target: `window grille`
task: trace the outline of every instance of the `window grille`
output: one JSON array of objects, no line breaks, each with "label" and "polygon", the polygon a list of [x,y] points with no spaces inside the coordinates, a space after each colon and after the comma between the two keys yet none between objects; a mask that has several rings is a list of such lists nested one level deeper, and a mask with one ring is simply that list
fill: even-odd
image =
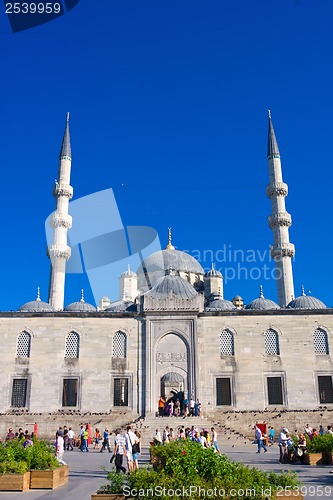
[{"label": "window grille", "polygon": [[114,403],[113,401],[114,406],[128,406],[128,378],[115,378],[114,381]]},{"label": "window grille", "polygon": [[74,332],[72,332],[66,337],[65,354],[65,358],[79,358],[79,350],[80,338],[78,334]]},{"label": "window grille", "polygon": [[230,406],[232,405],[231,382],[231,379],[228,377],[224,377],[226,378],[217,378],[216,381],[216,405],[219,406],[219,405]]},{"label": "window grille", "polygon": [[271,355],[279,355],[280,353],[279,344],[279,340],[277,332],[271,329],[268,329],[265,335],[265,350],[266,354]]},{"label": "window grille", "polygon": [[115,358],[126,358],[127,348],[127,339],[126,335],[122,332],[118,332],[113,336],[113,340],[112,355]]},{"label": "window grille", "polygon": [[314,350],[316,354],[329,354],[328,338],[327,333],[326,331],[320,328],[317,328],[313,334]]},{"label": "window grille", "polygon": [[78,394],[78,379],[76,378],[72,378],[68,379],[63,379],[63,385],[62,406],[65,407],[69,406],[71,407],[75,407],[77,406]]},{"label": "window grille", "polygon": [[223,330],[220,334],[220,352],[221,356],[233,356],[234,354],[234,337],[233,333],[229,330]]},{"label": "window grille", "polygon": [[27,393],[28,379],[26,378],[21,378],[19,379],[13,379],[12,391],[11,406],[14,407],[24,407],[26,406],[27,398]]},{"label": "window grille", "polygon": [[269,405],[284,405],[283,398],[282,381],[282,377],[280,376],[276,376],[278,377],[269,377],[267,378],[268,400]]},{"label": "window grille", "polygon": [[30,356],[31,342],[31,335],[27,332],[23,331],[18,337],[17,342],[16,356],[19,357],[29,358]]},{"label": "window grille", "polygon": [[323,404],[329,403],[333,403],[333,393],[332,376],[330,375],[326,375],[324,376],[318,376],[318,383],[319,395],[320,403]]}]

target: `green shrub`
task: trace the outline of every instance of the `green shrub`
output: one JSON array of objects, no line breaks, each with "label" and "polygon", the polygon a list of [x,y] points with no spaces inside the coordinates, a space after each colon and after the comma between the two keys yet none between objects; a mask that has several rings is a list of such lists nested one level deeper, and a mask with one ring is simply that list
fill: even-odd
[{"label": "green shrub", "polygon": [[97,493],[102,494],[123,494],[124,488],[129,482],[129,477],[121,473],[117,473],[115,470],[109,471],[104,467],[101,468],[107,472],[107,477],[108,483],[103,485],[98,489]]},{"label": "green shrub", "polygon": [[5,468],[8,473],[10,468],[13,473],[19,470],[23,470],[23,472],[16,472],[21,474],[27,470],[42,470],[58,468],[60,465],[55,456],[55,451],[53,446],[44,441],[35,441],[34,444],[24,448],[22,440],[15,439],[0,445],[0,472],[4,474]]},{"label": "green shrub", "polygon": [[[212,448],[205,449],[199,444],[187,441],[173,442],[167,445],[151,447],[151,456],[153,469],[141,469],[129,476],[131,490],[145,490],[145,498],[157,497],[155,488],[158,488],[158,497],[163,498],[169,498],[168,489],[186,491],[182,496],[194,499],[202,498],[202,492],[214,489],[219,492],[221,497],[243,500],[247,495],[254,499],[261,499],[267,496],[267,491],[272,493],[280,487],[297,488],[300,484],[297,475],[292,472],[278,474],[265,472],[255,468],[251,468],[240,463],[230,461],[226,456],[215,453]],[[216,492],[215,497],[220,496]]]},{"label": "green shrub", "polygon": [[324,435],[322,436],[314,436],[312,440],[311,441],[308,437],[307,440],[307,450],[309,453],[313,453],[332,452],[333,450],[333,436],[331,435]]}]

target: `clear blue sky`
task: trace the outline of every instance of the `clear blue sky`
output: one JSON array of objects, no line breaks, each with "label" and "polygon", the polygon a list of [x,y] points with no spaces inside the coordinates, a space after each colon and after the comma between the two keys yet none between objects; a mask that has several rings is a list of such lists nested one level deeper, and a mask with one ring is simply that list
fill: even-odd
[{"label": "clear blue sky", "polygon": [[[173,242],[180,250],[216,252],[224,248],[265,253],[274,240],[266,222],[272,208],[264,190],[268,182],[267,153],[267,107],[272,110],[273,121],[282,157],[283,175],[289,186],[287,209],[294,218],[289,237],[296,247],[294,270],[295,291],[299,296],[301,284],[329,306],[333,305],[332,222],[332,169],[333,107],[332,32],[333,2],[329,0],[176,0],[81,0],[67,15],[38,27],[13,34],[1,3],[0,21],[1,63],[1,211],[1,289],[0,310],[14,310],[27,301],[35,298],[37,285],[41,287],[42,299],[47,300],[49,270],[44,227],[45,218],[55,209],[52,193],[66,113],[70,110],[73,159],[71,183],[77,198],[108,188],[113,188],[124,224],[150,226],[158,231],[163,247],[167,242],[167,227],[173,227]],[[258,296],[260,282],[267,298],[277,299],[274,279],[245,279],[243,270],[240,279],[226,280],[225,297],[231,299],[237,292],[248,302]],[[66,304],[79,299],[82,286],[86,289],[86,299],[91,300],[87,281],[81,274],[67,277]],[[260,269],[266,263],[272,270],[274,263],[257,261],[246,264],[233,257],[231,262],[215,262],[218,268],[256,267]],[[200,259],[204,268],[210,266],[210,258]],[[105,295],[112,295],[111,284]]]}]

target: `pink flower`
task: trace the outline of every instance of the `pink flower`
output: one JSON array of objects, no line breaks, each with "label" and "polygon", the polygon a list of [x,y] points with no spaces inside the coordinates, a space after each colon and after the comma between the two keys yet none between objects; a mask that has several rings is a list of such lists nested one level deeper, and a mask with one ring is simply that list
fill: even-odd
[{"label": "pink flower", "polygon": [[185,454],[186,456],[186,451],[184,449],[182,452],[183,457]]}]

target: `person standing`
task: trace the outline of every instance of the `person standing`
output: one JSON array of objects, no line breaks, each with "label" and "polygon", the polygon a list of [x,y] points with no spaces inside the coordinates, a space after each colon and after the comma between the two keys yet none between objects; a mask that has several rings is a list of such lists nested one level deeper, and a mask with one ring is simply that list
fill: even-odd
[{"label": "person standing", "polygon": [[162,395],[159,399],[158,404],[158,412],[160,417],[163,417],[164,415],[165,404],[165,400]]},{"label": "person standing", "polygon": [[71,427],[69,427],[68,432],[68,438],[67,451],[73,451],[74,447],[73,449],[74,432]]},{"label": "person standing", "polygon": [[121,433],[119,428],[115,432],[116,435],[114,445],[115,443],[114,454],[115,458],[116,472],[120,473],[121,470],[124,474],[126,473],[126,469],[123,465],[123,458],[126,457],[126,442],[125,438]]},{"label": "person standing", "polygon": [[213,426],[211,429],[211,446],[220,454],[219,446],[218,444],[217,437],[217,433],[214,428]]},{"label": "person standing", "polygon": [[81,451],[82,453],[85,449],[86,452],[89,452],[88,443],[88,438],[89,436],[87,426],[85,430],[84,428],[82,435],[82,440]]},{"label": "person standing", "polygon": [[273,427],[269,427],[269,442],[272,444],[274,444],[274,441],[275,431]]},{"label": "person standing", "polygon": [[190,401],[190,411],[189,415],[193,417],[194,415],[195,402],[193,398],[191,398]]},{"label": "person standing", "polygon": [[136,438],[135,443],[134,443],[132,448],[133,456],[133,470],[138,470],[138,460],[141,453],[141,435],[139,431],[137,429],[135,432]]},{"label": "person standing", "polygon": [[67,465],[65,461],[63,460],[64,448],[64,440],[62,435],[57,431],[56,436],[56,457],[59,463],[63,465]]},{"label": "person standing", "polygon": [[133,458],[132,449],[134,442],[135,444],[136,437],[130,425],[128,425],[126,429],[125,437],[126,443],[126,455],[128,464],[128,468],[129,472],[133,472]]},{"label": "person standing", "polygon": [[95,428],[95,435],[94,444],[93,448],[95,449],[95,448],[99,449],[99,444],[101,440],[101,436],[100,432],[98,428]]},{"label": "person standing", "polygon": [[265,453],[266,451],[267,453],[267,449],[263,442],[263,438],[261,429],[256,425],[255,428],[255,437],[257,441],[258,448],[257,453],[260,453],[261,448],[263,448]]},{"label": "person standing", "polygon": [[280,451],[280,463],[285,463],[286,459],[288,456],[288,448],[287,444],[288,438],[288,429],[284,427],[281,431],[279,435],[278,443]]},{"label": "person standing", "polygon": [[65,451],[68,447],[68,429],[66,425],[65,425],[63,429],[64,448]]}]

